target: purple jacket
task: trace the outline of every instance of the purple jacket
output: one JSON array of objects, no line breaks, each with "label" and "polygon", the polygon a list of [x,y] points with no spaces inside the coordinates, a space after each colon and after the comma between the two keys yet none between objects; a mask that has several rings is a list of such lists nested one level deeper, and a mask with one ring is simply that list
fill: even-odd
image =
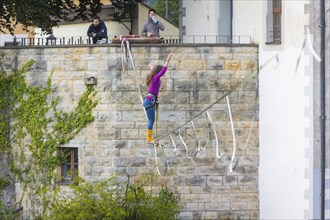
[{"label": "purple jacket", "polygon": [[166,65],[165,67],[164,65],[163,67],[156,75],[155,74],[151,80],[151,82],[148,87],[148,92],[156,96],[157,98],[158,96],[159,90],[161,85],[161,81],[160,79],[165,73],[167,69]]}]

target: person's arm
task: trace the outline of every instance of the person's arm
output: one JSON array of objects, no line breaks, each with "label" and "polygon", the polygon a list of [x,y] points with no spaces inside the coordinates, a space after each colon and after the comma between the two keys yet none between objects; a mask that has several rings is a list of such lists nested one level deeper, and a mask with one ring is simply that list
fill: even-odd
[{"label": "person's arm", "polygon": [[87,36],[92,37],[94,36],[92,36],[93,34],[93,30],[92,25],[90,25],[87,32]]},{"label": "person's arm", "polygon": [[146,37],[147,32],[146,27],[146,23],[145,23],[142,30],[141,35],[141,36]]},{"label": "person's arm", "polygon": [[152,16],[151,18],[155,25],[156,23],[157,25],[157,27],[162,31],[166,30],[165,29],[164,25],[160,22],[159,21],[155,16]]},{"label": "person's arm", "polygon": [[159,73],[158,73],[152,78],[152,82],[156,81],[157,80],[164,75],[167,69],[168,64],[173,54],[174,53],[169,53],[171,54],[168,54],[167,58],[164,64],[162,69],[161,69]]},{"label": "person's arm", "polygon": [[158,24],[158,28],[162,31],[163,31],[165,30],[165,26],[160,22],[158,20],[157,26]]},{"label": "person's arm", "polygon": [[163,66],[166,66],[167,67],[171,58],[173,54],[174,53],[169,53],[171,54],[168,54],[167,58]]},{"label": "person's arm", "polygon": [[97,36],[100,38],[107,38],[107,28],[104,22],[101,22],[100,26],[101,25],[100,31],[97,32]]}]

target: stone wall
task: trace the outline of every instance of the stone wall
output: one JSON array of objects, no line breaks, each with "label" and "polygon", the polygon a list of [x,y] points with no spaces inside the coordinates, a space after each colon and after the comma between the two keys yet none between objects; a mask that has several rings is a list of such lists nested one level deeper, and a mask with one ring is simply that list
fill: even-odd
[{"label": "stone wall", "polygon": [[[215,219],[229,217],[251,219],[259,218],[258,167],[259,162],[257,86],[256,76],[248,80],[247,77],[255,76],[258,68],[258,48],[254,45],[241,46],[205,45],[139,45],[132,45],[131,49],[135,70],[133,70],[130,60],[122,65],[122,49],[117,45],[56,47],[0,48],[2,68],[7,70],[18,67],[28,60],[33,59],[36,63],[27,75],[27,80],[34,85],[43,85],[52,70],[54,87],[61,98],[60,104],[67,112],[75,106],[77,99],[85,89],[84,79],[94,76],[97,80],[96,88],[99,103],[94,110],[95,121],[86,127],[67,147],[79,147],[79,173],[89,181],[110,177],[115,172],[136,176],[143,173],[152,173],[158,176],[157,167],[162,177],[156,178],[155,189],[165,183],[172,191],[180,194],[182,207],[180,219]],[[175,54],[163,79],[159,97],[160,101],[157,131],[164,153],[157,147],[157,165],[153,147],[145,143],[146,116],[141,105],[139,87],[145,95],[144,80],[149,71],[148,64],[163,64],[169,51]],[[224,97],[228,93],[235,132],[236,148],[233,173],[229,169],[234,145],[227,102]],[[212,120],[210,124],[203,110],[207,109]],[[184,143],[181,140],[178,131],[178,126]],[[170,167],[166,169],[166,157]],[[223,154],[222,158],[217,158],[217,154]],[[169,139],[170,134],[176,146]],[[188,121],[194,117],[193,124]]]}]

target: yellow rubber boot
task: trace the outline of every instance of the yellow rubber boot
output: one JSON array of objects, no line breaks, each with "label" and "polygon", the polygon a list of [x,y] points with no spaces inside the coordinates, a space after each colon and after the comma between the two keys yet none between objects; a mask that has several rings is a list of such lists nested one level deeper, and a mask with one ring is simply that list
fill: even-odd
[{"label": "yellow rubber boot", "polygon": [[146,135],[148,144],[149,143],[153,143],[152,130],[148,129],[147,128]]}]

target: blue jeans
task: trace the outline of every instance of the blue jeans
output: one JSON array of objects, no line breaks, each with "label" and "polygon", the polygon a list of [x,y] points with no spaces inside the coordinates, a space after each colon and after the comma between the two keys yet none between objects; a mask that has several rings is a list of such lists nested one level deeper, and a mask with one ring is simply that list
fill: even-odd
[{"label": "blue jeans", "polygon": [[155,120],[155,101],[154,99],[150,100],[147,98],[145,98],[143,104],[144,108],[145,108],[148,120],[147,127],[147,129],[151,130],[153,129],[153,125]]}]

